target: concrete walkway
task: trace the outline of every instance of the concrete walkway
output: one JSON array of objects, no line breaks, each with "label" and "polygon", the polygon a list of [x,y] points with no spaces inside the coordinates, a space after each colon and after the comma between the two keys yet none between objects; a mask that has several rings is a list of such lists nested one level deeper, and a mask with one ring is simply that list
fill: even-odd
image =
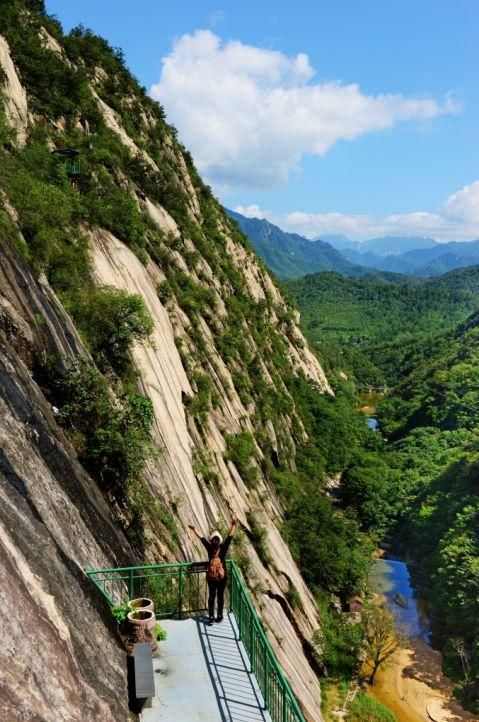
[{"label": "concrete walkway", "polygon": [[271,722],[271,718],[264,708],[263,700],[242,644],[237,638],[237,630],[233,615],[227,615],[222,623],[208,626],[204,617],[181,620],[163,620],[162,625],[168,633],[168,639],[160,644],[160,655],[154,660],[155,680],[155,695],[150,708],[144,708],[141,715],[141,722]]}]

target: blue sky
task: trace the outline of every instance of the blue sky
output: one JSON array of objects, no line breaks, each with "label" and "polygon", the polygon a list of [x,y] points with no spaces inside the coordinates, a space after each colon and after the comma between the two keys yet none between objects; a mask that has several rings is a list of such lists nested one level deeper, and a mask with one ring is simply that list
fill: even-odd
[{"label": "blue sky", "polygon": [[164,106],[205,177],[225,204],[251,214],[264,215],[282,226],[311,236],[327,233],[341,233],[360,238],[386,233],[432,235],[441,240],[479,237],[479,87],[477,81],[479,62],[479,2],[475,0],[386,0],[290,1],[274,0],[213,3],[200,0],[169,3],[150,0],[83,0],[82,4],[64,0],[47,0],[47,9],[58,16],[66,30],[81,22],[123,49],[129,68]]}]

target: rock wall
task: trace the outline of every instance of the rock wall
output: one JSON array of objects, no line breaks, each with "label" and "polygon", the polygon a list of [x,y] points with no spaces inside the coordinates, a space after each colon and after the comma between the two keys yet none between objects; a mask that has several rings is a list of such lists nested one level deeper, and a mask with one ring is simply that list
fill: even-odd
[{"label": "rock wall", "polygon": [[132,561],[133,555],[98,489],[77,461],[75,452],[55,420],[52,408],[31,375],[39,355],[57,352],[67,357],[85,352],[78,337],[47,284],[36,280],[13,250],[3,246],[0,261],[0,561],[2,571],[0,590],[1,617],[0,622],[0,718],[9,722],[29,720],[95,722],[129,720],[125,672],[126,664],[125,654],[117,642],[109,613],[84,573],[87,568],[123,565]]},{"label": "rock wall", "polygon": [[5,81],[2,90],[4,97],[4,103],[5,113],[7,120],[11,125],[16,135],[16,141],[20,146],[25,143],[27,136],[28,110],[26,93],[19,80],[15,67],[11,58],[9,47],[7,41],[0,35],[0,67],[3,71],[5,75]]}]

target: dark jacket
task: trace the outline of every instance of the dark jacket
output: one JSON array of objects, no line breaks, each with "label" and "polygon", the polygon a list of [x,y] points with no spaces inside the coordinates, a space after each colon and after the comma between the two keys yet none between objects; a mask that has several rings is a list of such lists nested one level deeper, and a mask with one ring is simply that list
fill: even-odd
[{"label": "dark jacket", "polygon": [[[227,553],[232,540],[232,536],[228,536],[220,545],[218,554],[221,561],[224,565],[226,558]],[[213,544],[208,540],[202,536],[201,541],[206,550],[208,554],[208,560],[211,560],[215,552],[215,548]]]}]

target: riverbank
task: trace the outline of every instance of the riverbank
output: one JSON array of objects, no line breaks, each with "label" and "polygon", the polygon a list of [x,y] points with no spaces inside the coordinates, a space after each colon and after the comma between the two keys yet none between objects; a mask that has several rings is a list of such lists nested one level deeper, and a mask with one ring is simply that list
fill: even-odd
[{"label": "riverbank", "polygon": [[432,722],[479,722],[478,718],[462,709],[453,696],[453,682],[442,673],[442,654],[428,646],[421,637],[414,637],[409,640],[407,648],[398,650],[393,656],[388,666],[378,671],[375,686],[368,685],[367,692],[394,712],[398,722]]},{"label": "riverbank", "polygon": [[[431,648],[428,643],[430,629],[424,603],[415,597],[406,563],[398,560],[378,559],[374,563],[369,579],[372,588],[376,595],[378,603],[385,603],[394,615],[399,626],[408,636],[407,647],[397,651],[386,665],[378,670],[375,686],[368,685],[368,692],[377,700],[385,705],[395,713],[398,722],[421,722],[434,720],[436,722],[479,722],[477,716],[464,711],[456,701],[453,694],[454,683],[442,673],[442,653]],[[397,599],[404,600],[404,604],[398,604]]]}]

